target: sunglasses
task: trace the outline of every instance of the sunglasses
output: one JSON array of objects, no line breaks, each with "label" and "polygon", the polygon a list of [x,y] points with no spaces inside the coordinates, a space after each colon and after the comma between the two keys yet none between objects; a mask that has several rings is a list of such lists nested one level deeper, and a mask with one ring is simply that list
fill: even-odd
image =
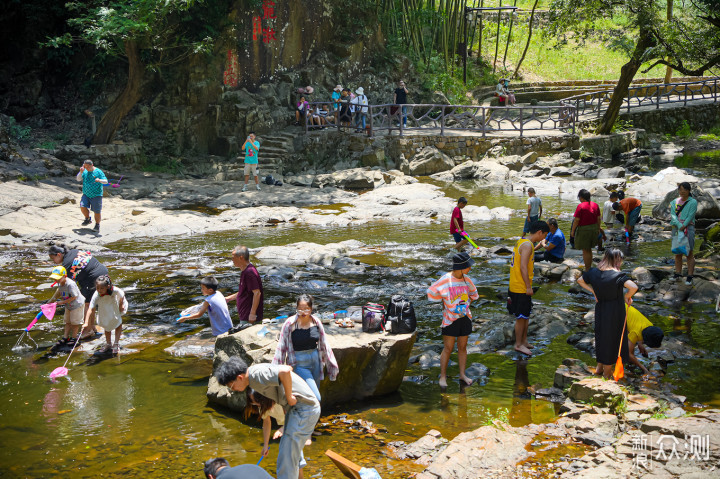
[{"label": "sunglasses", "polygon": [[296,311],[299,313],[309,313],[313,310],[309,309],[297,309]]}]

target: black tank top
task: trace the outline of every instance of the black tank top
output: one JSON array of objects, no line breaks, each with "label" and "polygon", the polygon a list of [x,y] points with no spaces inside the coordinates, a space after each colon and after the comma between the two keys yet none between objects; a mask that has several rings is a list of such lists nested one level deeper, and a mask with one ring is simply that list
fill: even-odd
[{"label": "black tank top", "polygon": [[317,326],[313,326],[307,329],[299,328],[294,329],[291,334],[291,338],[294,351],[304,351],[317,349],[317,344],[319,340],[319,330]]}]

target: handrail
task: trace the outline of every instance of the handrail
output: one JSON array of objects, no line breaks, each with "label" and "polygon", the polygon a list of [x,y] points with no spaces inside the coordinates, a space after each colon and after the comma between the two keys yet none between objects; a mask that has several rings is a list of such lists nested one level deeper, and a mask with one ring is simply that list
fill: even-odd
[{"label": "handrail", "polygon": [[[681,103],[686,106],[689,101],[712,99],[714,103],[720,101],[720,78],[716,77],[697,81],[678,83],[652,84],[630,87],[624,98],[621,108],[629,112],[635,108],[654,105],[657,110],[662,104]],[[575,121],[579,121],[581,115],[596,115],[598,119],[612,98],[613,90],[602,90],[573,96],[563,99],[561,103],[574,107]]]},{"label": "handrail", "polygon": [[[442,137],[447,132],[480,132],[483,138],[490,132],[517,132],[521,138],[526,132],[537,131],[559,130],[574,134],[576,117],[574,106],[566,104],[539,106],[512,106],[508,107],[468,105],[420,104],[380,104],[361,106],[367,109],[366,118],[366,131],[369,136],[374,136],[376,132],[386,132],[391,135],[396,129],[401,137],[407,132],[438,131]],[[352,113],[350,119],[339,117],[340,110],[332,110],[332,102],[311,102],[305,116],[305,132],[328,127],[353,129],[360,115]],[[324,105],[329,105],[330,112],[322,120],[317,112]],[[355,127],[356,132],[363,129]]]}]

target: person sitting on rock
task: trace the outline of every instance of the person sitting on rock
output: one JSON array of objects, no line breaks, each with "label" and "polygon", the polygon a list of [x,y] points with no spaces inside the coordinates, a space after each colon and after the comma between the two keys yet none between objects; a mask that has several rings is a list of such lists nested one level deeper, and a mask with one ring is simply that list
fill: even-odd
[{"label": "person sitting on rock", "polygon": [[659,327],[655,326],[639,311],[634,307],[626,304],[628,338],[629,354],[629,360],[643,371],[643,375],[650,373],[645,366],[637,359],[634,353],[636,345],[641,354],[647,358],[648,354],[645,347],[658,348],[661,344],[664,337],[663,331]]},{"label": "person sitting on rock", "polygon": [[548,261],[554,263],[561,263],[563,262],[566,245],[566,241],[563,233],[559,228],[557,219],[551,218],[547,221],[550,231],[546,237],[535,246],[535,251],[543,247],[546,250],[541,254],[536,252],[534,260],[537,261]]},{"label": "person sitting on rock", "polygon": [[447,366],[453,349],[457,340],[459,374],[460,380],[468,386],[474,381],[466,376],[465,369],[467,358],[467,347],[468,337],[472,331],[472,325],[470,305],[473,300],[480,299],[477,290],[472,280],[467,276],[474,261],[466,252],[454,254],[452,271],[445,274],[428,288],[427,292],[428,300],[436,302],[442,301],[444,306],[441,332],[443,339],[443,350],[441,354],[441,369],[439,379],[439,384],[441,388],[447,387]]},{"label": "person sitting on rock", "polygon": [[628,197],[620,200],[617,191],[610,194],[610,199],[613,203],[612,207],[615,212],[624,211],[624,218],[625,228],[629,239],[631,240],[634,228],[640,217],[642,206],[642,202],[636,198]]},{"label": "person sitting on rock", "polygon": [[302,116],[303,122],[307,114],[309,108],[309,104],[306,100],[305,96],[301,96],[296,106],[295,115],[295,124],[296,126],[300,125],[300,120]]},{"label": "person sitting on rock", "polygon": [[207,311],[210,320],[213,336],[217,336],[226,332],[233,326],[226,300],[223,294],[217,291],[218,287],[218,281],[214,276],[209,276],[202,279],[200,287],[205,299],[196,313],[181,317],[176,321],[181,322],[202,317]]}]

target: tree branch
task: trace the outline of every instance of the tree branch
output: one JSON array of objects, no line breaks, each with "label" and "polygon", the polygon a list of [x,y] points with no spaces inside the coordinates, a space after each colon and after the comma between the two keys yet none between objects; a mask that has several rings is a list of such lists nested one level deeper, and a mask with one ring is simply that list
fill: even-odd
[{"label": "tree branch", "polygon": [[668,66],[675,70],[688,76],[702,76],[704,72],[715,66],[720,64],[720,54],[719,54],[709,59],[705,64],[696,69],[690,69],[683,66],[682,63],[676,64],[664,59],[657,60],[657,61],[645,70],[643,70],[643,73],[647,73],[652,68],[660,64]]}]

